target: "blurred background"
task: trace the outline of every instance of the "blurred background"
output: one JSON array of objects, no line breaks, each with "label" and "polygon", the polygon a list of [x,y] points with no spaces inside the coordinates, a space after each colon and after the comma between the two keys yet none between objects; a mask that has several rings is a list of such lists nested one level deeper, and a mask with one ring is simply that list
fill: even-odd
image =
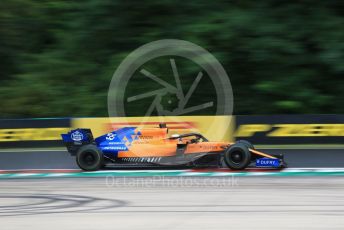
[{"label": "blurred background", "polygon": [[[222,64],[230,76],[234,95],[234,114],[316,114],[343,113],[344,92],[343,88],[344,58],[344,1],[277,1],[273,0],[257,1],[204,1],[153,0],[139,1],[94,0],[71,1],[65,0],[2,0],[0,10],[0,78],[1,118],[15,118],[81,116],[107,116],[107,92],[113,74],[120,62],[133,50],[146,43],[157,40],[169,38],[187,40],[203,47],[213,54]],[[142,80],[137,84],[142,88],[148,87],[151,82]],[[193,71],[181,70],[186,76],[196,76]],[[207,83],[200,85],[202,93],[207,91]],[[210,96],[200,93],[199,98]]]}]

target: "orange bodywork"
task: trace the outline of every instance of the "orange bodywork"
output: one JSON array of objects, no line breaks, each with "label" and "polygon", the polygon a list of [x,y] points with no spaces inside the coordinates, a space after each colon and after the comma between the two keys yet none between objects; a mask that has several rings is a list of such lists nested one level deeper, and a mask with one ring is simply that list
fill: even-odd
[{"label": "orange bodywork", "polygon": [[[192,143],[190,138],[175,139],[171,139],[168,135],[168,128],[152,128],[148,129],[139,129],[140,135],[136,137],[136,139],[131,142],[126,144],[128,149],[127,151],[118,151],[118,158],[137,157],[166,157],[175,156],[177,152],[177,144],[187,144],[185,149],[184,154],[191,154],[215,152],[222,152],[229,146],[234,143],[226,142],[212,142],[212,141]],[[251,152],[258,155],[269,158],[276,158],[267,154],[251,149],[250,150]]]}]

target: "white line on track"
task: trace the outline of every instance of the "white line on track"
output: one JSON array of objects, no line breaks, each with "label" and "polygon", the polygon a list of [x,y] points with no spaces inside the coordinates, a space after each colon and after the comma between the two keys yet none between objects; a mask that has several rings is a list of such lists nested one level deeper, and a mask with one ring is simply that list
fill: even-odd
[{"label": "white line on track", "polygon": [[27,177],[35,175],[38,175],[40,173],[19,173],[14,175],[17,177]]},{"label": "white line on track", "polygon": [[7,150],[0,150],[0,153],[8,153],[6,152],[10,153],[13,152],[17,153],[32,152],[67,152],[67,150],[63,149],[36,149],[37,150],[29,149],[9,149]]},{"label": "white line on track", "polygon": [[14,171],[15,172],[19,171],[17,172],[24,171],[38,171],[43,173],[45,172],[49,172],[53,171],[55,172],[62,171],[75,172],[79,172],[82,170],[78,169],[42,169],[36,168],[34,169],[12,169],[4,170],[0,170],[0,174],[2,172]]}]

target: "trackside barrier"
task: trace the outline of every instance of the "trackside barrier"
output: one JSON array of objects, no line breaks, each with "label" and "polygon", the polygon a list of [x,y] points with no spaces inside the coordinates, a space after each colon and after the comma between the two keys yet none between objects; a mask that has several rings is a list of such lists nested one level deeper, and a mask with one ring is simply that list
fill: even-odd
[{"label": "trackside barrier", "polygon": [[212,140],[232,140],[234,122],[230,116],[182,116],[178,117],[138,117],[122,118],[118,117],[112,118],[67,118],[45,119],[8,119],[0,120],[0,148],[43,147],[63,147],[60,134],[65,133],[74,128],[90,128],[95,137],[124,126],[146,127],[158,127],[160,123],[166,123],[170,134],[178,133],[180,134],[188,132],[200,132],[208,138]]},{"label": "trackside barrier", "polygon": [[145,127],[158,127],[158,123],[166,123],[171,135],[176,133],[181,134],[188,132],[200,132],[210,140],[233,141],[237,139],[245,139],[257,145],[283,145],[306,144],[344,144],[344,115],[288,115],[242,116],[189,116],[167,117],[160,117],[98,118],[66,118],[44,119],[0,119],[0,148],[45,147],[63,147],[60,135],[74,128],[91,128],[94,136],[98,136],[110,131],[124,126]]},{"label": "trackside barrier", "polygon": [[236,116],[236,126],[234,134],[233,134],[236,139],[245,139],[256,144],[273,145],[300,144],[344,144],[344,115],[271,115],[267,116]]},{"label": "trackside barrier", "polygon": [[67,118],[58,118],[54,119],[0,119],[0,147],[3,148],[39,147],[47,147],[62,146],[60,134],[68,131],[71,127],[71,119]]}]

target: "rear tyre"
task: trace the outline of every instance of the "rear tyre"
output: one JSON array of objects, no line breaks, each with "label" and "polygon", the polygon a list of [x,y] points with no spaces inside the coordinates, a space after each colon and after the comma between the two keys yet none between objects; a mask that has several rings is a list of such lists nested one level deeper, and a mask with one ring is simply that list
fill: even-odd
[{"label": "rear tyre", "polygon": [[232,169],[237,170],[245,169],[250,163],[251,161],[251,154],[247,146],[242,143],[237,143],[232,145],[225,151],[224,156],[224,160],[227,166]]},{"label": "rear tyre", "polygon": [[78,151],[76,155],[76,161],[79,167],[84,170],[87,171],[95,171],[100,169],[104,164],[104,160],[103,155],[101,152],[95,145],[90,144],[88,145],[82,146]]}]

